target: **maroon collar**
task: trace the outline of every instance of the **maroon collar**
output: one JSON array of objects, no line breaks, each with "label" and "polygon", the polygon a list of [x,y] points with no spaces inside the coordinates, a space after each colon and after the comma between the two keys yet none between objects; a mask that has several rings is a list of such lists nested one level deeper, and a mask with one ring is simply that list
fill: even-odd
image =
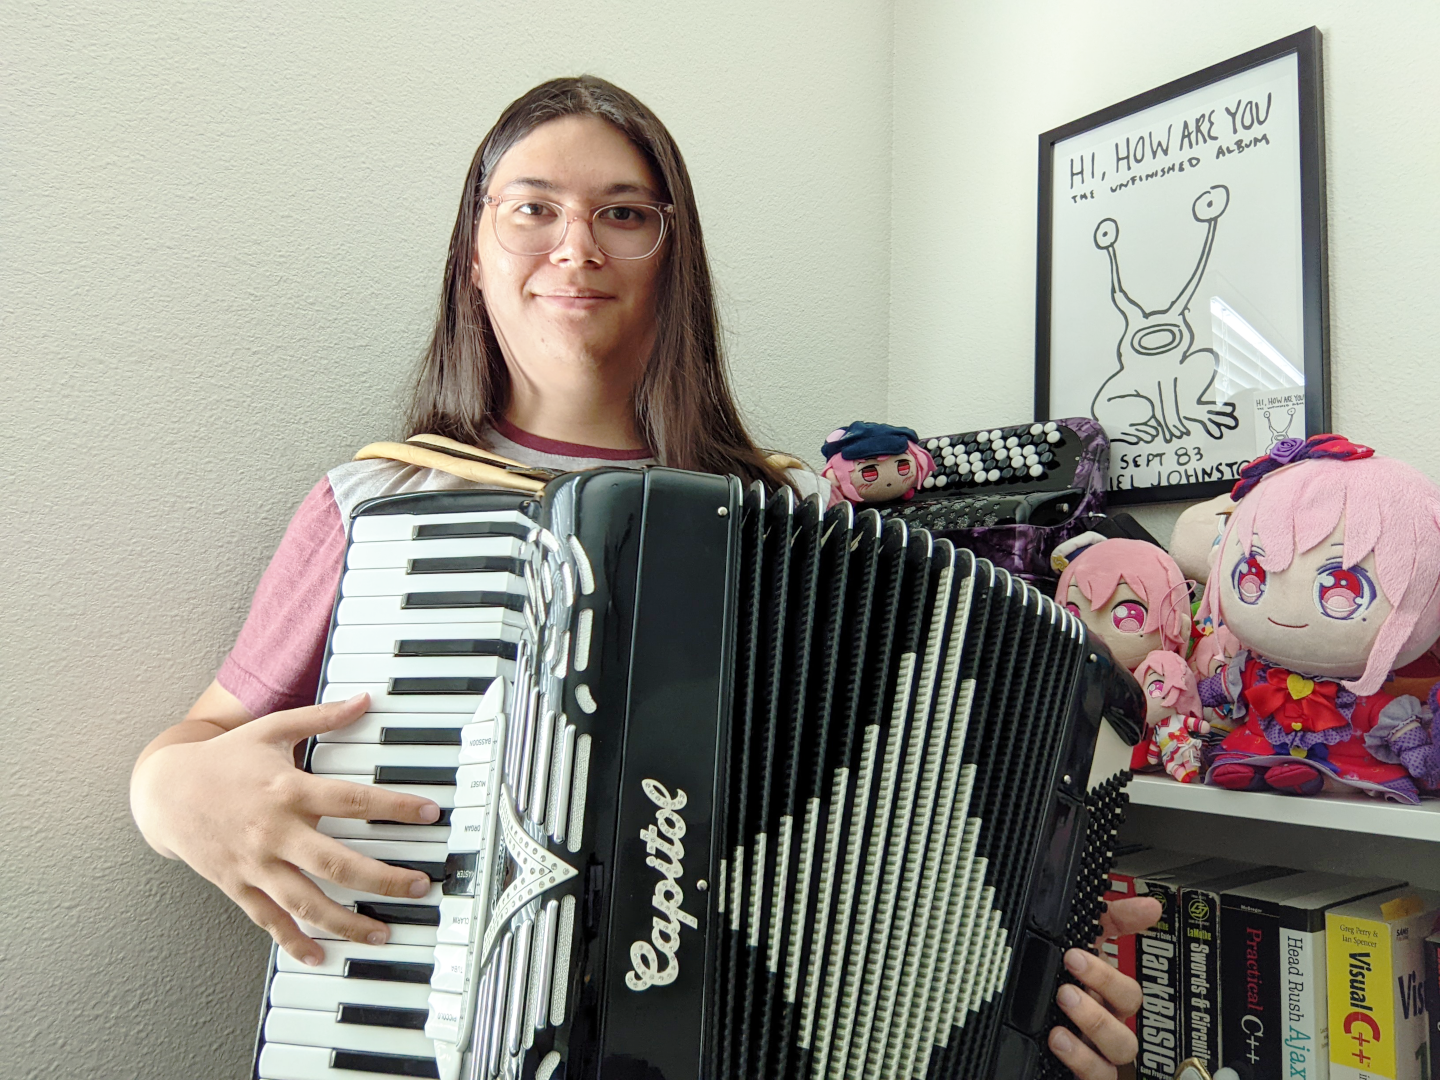
[{"label": "maroon collar", "polygon": [[653,455],[649,449],[619,449],[595,447],[551,439],[527,432],[502,417],[493,421],[494,428],[501,435],[517,444],[538,452],[558,456],[613,461],[634,461],[650,459]]}]

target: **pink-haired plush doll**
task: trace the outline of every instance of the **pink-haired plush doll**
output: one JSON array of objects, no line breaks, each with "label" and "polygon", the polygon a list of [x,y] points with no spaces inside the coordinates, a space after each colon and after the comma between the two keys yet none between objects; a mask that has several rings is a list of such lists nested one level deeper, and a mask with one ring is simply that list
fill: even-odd
[{"label": "pink-haired plush doll", "polygon": [[1164,549],[1143,541],[1114,537],[1085,548],[1067,564],[1057,584],[1056,599],[1083,622],[1089,631],[1104,642],[1118,662],[1133,673],[1151,651],[1158,649],[1183,655],[1190,635],[1189,598],[1186,582],[1177,564]]},{"label": "pink-haired plush doll", "polygon": [[[1172,708],[1182,699],[1188,705],[1195,696],[1195,681],[1183,658],[1191,632],[1188,584],[1174,559],[1159,546],[1139,540],[1111,538],[1082,549],[1065,565],[1057,585],[1056,598],[1108,647],[1116,661],[1138,677],[1142,668],[1161,674],[1162,696],[1171,698],[1161,708]],[[1135,746],[1130,766],[1138,772],[1162,764],[1154,728],[1150,738]],[[1189,716],[1200,717],[1199,701],[1195,698]],[[1184,724],[1169,726],[1166,732],[1183,733]]]},{"label": "pink-haired plush doll", "polygon": [[1440,488],[1413,468],[1330,434],[1280,441],[1269,454],[1245,466],[1232,494],[1238,503],[1216,553],[1200,614],[1213,616],[1234,634],[1242,649],[1215,674],[1199,683],[1204,706],[1231,705],[1236,728],[1214,749],[1206,782],[1229,788],[1311,795],[1328,785],[1366,791],[1402,801],[1416,802],[1418,790],[1440,788],[1440,750],[1433,742],[1428,712],[1416,698],[1378,692],[1390,671],[1419,657],[1440,634]]},{"label": "pink-haired plush doll", "polygon": [[1133,674],[1147,695],[1147,737],[1141,744],[1145,750],[1147,764],[1161,767],[1173,778],[1183,783],[1192,783],[1200,772],[1203,743],[1193,736],[1207,734],[1211,727],[1201,716],[1201,706],[1193,673],[1179,653],[1156,650],[1148,654]]},{"label": "pink-haired plush doll", "polygon": [[858,421],[830,433],[821,450],[827,462],[821,475],[833,481],[829,506],[848,500],[853,503],[878,503],[911,498],[934,471],[934,459],[918,442],[918,435],[912,428]]}]

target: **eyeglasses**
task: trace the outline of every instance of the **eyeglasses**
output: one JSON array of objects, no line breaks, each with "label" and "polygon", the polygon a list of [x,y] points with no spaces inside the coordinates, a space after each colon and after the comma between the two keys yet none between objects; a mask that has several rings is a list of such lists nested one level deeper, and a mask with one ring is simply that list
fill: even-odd
[{"label": "eyeglasses", "polygon": [[[580,216],[573,216],[560,204],[527,196],[485,197],[481,202],[493,208],[493,220],[496,238],[502,248],[512,254],[527,256],[547,255],[558,248],[564,240],[571,222],[582,220]],[[614,203],[595,208],[589,215],[589,227],[597,247],[608,257],[620,260],[641,260],[653,255],[659,248],[666,232],[668,217],[674,213],[674,204]]]}]

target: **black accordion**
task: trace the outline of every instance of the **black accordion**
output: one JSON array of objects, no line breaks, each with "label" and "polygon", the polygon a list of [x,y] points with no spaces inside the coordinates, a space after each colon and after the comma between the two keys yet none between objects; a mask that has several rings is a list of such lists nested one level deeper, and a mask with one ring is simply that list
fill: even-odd
[{"label": "black accordion", "polygon": [[671,1080],[751,1078],[1024,1078],[1068,1075],[1045,1048],[1065,947],[1091,945],[1124,797],[1122,771],[1145,716],[1140,688],[1060,605],[988,563],[895,519],[699,473],[615,469],[561,477],[536,498],[481,492],[424,493],[375,499],[355,511],[322,684],[322,701],[370,691],[372,709],[352,726],[311,741],[307,769],[426,795],[445,809],[435,826],[323,818],[319,828],[370,856],[429,873],[431,894],[406,902],[320,883],[330,897],[392,926],[386,946],[327,940],[325,964],[310,969],[273,950],[255,1064],[258,1080],[363,1080],[390,1077]]}]

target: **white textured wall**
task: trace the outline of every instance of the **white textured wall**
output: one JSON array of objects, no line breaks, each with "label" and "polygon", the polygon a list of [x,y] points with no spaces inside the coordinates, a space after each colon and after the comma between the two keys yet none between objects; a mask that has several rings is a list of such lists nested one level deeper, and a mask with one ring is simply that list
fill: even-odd
[{"label": "white textured wall", "polygon": [[71,2],[12,1],[1,6],[0,355],[4,400],[0,469],[7,512],[0,533],[0,707],[12,769],[2,795],[9,836],[0,849],[1,1076],[211,1078],[246,1076],[266,943],[208,884],[145,848],[128,820],[125,785],[135,753],[205,687],[242,621],[251,590],[295,503],[326,468],[397,427],[398,389],[425,337],[465,169],[479,139],[505,103],[545,77],[589,71],[621,83],[657,110],[688,154],[726,307],[739,395],[762,440],[813,457],[831,424],[884,407],[887,314],[891,8],[881,1],[482,4]]},{"label": "white textured wall", "polygon": [[[924,431],[963,430],[1032,417],[1038,134],[1171,80],[1314,24],[1323,32],[1328,181],[1333,429],[1440,477],[1440,379],[1436,375],[1436,253],[1440,248],[1440,144],[1433,119],[1440,93],[1440,6],[1432,0],[1380,0],[1359,4],[1333,0],[1216,0],[1200,6],[1163,0],[1011,0],[1005,3],[896,0],[889,417]],[[1137,512],[1162,541],[1167,540],[1175,507]]]}]

